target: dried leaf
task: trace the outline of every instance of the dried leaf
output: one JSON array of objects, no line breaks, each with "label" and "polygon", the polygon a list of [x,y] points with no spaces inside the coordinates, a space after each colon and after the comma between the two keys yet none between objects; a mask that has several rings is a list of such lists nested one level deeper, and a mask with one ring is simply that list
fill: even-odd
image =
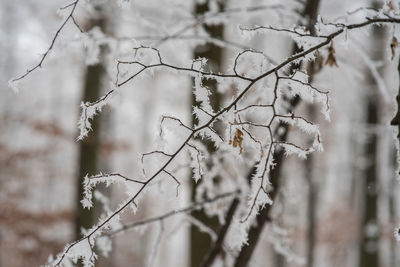
[{"label": "dried leaf", "polygon": [[395,7],[393,2],[392,1],[388,1],[390,2],[387,2],[387,5],[389,9],[389,11],[395,11]]},{"label": "dried leaf", "polygon": [[233,142],[230,141],[230,145],[231,143],[234,148],[239,147],[240,151],[239,154],[243,153],[242,152],[243,133],[240,129],[236,129],[235,136],[234,134]]},{"label": "dried leaf", "polygon": [[395,51],[396,49],[399,45],[399,43],[396,37],[394,36],[393,36],[390,46],[392,54],[391,60],[393,60],[395,56]]},{"label": "dried leaf", "polygon": [[331,44],[328,49],[328,56],[326,62],[325,60],[325,65],[329,65],[330,67],[334,66],[338,67],[338,63],[337,65],[336,59],[334,53],[335,55],[335,49],[333,48],[333,44]]}]

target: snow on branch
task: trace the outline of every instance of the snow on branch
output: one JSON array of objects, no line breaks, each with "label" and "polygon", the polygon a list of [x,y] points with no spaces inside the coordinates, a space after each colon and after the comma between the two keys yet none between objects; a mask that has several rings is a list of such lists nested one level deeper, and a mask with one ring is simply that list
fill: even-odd
[{"label": "snow on branch", "polygon": [[[202,68],[197,68],[198,64],[192,63],[191,67],[178,66],[166,63],[162,59],[159,50],[155,48],[140,46],[142,47],[135,48],[135,60],[131,61],[117,61],[117,71],[116,86],[119,87],[127,83],[133,79],[146,70],[152,70],[156,68],[160,68],[167,69],[171,70],[177,73],[186,73],[194,77],[197,75],[207,78],[236,78],[244,80],[251,81],[251,79],[235,74],[228,74],[207,72],[202,70]],[[119,81],[119,76],[121,65],[135,65],[139,67],[137,71],[128,78],[122,81]],[[146,57],[142,56],[145,54],[139,52],[143,52],[143,50],[151,51],[154,55],[154,50],[157,57],[150,57],[148,53]],[[141,55],[138,59],[136,55]]]},{"label": "snow on branch", "polygon": [[288,230],[284,229],[273,223],[271,223],[270,225],[269,223],[267,230],[269,234],[269,243],[272,244],[276,252],[286,257],[284,258],[289,262],[293,262],[299,265],[303,265],[306,263],[306,259],[294,253],[290,247],[291,243],[289,238],[288,237]]},{"label": "snow on branch", "polygon": [[92,197],[92,192],[94,187],[99,183],[104,183],[107,187],[112,184],[118,181],[126,181],[140,184],[144,184],[144,182],[138,180],[132,179],[118,173],[106,174],[104,174],[100,173],[100,174],[92,176],[87,175],[84,177],[83,186],[84,189],[83,198],[81,202],[84,208],[88,208],[89,209],[93,206]]},{"label": "snow on branch", "polygon": [[[85,191],[82,203],[85,207],[92,207],[92,190],[99,183],[110,184],[119,181],[135,184],[127,199],[114,210],[109,212],[94,226],[86,231],[81,239],[70,244],[49,264],[53,266],[61,266],[68,260],[82,259],[85,266],[93,266],[97,256],[93,251],[97,239],[111,229],[118,229],[120,217],[125,210],[139,199],[149,188],[151,184],[165,174],[177,184],[177,194],[180,183],[172,170],[182,152],[189,152],[195,181],[199,181],[207,170],[205,159],[209,156],[201,143],[195,137],[208,138],[218,143],[218,147],[225,152],[238,157],[246,153],[252,154],[258,163],[250,182],[250,190],[242,199],[247,205],[247,209],[238,220],[234,220],[237,226],[242,223],[250,225],[258,212],[264,207],[273,203],[268,193],[272,190],[268,176],[274,165],[274,150],[279,146],[284,148],[287,155],[293,153],[303,157],[320,147],[320,137],[318,127],[312,122],[303,117],[293,114],[282,114],[282,93],[286,96],[295,95],[310,102],[317,101],[325,104],[325,113],[329,112],[328,92],[322,91],[310,84],[306,74],[297,72],[290,76],[287,73],[288,67],[305,59],[314,59],[314,55],[319,49],[330,46],[335,38],[352,30],[362,28],[373,24],[400,23],[400,18],[386,14],[373,17],[367,17],[364,21],[352,24],[331,23],[329,30],[320,31],[316,38],[298,28],[290,29],[280,29],[267,26],[262,29],[286,32],[307,39],[302,51],[288,57],[278,64],[272,64],[263,53],[250,50],[243,51],[234,58],[231,71],[224,73],[212,73],[204,70],[205,60],[194,60],[190,66],[177,66],[164,62],[159,50],[153,47],[139,47],[134,49],[134,60],[119,60],[116,67],[117,71],[115,87],[94,103],[82,103],[82,114],[79,122],[80,134],[78,139],[83,139],[91,129],[90,120],[107,102],[109,98],[119,87],[134,81],[136,77],[147,71],[151,72],[157,69],[167,70],[197,78],[195,92],[196,98],[201,104],[198,110],[194,111],[200,122],[192,128],[186,125],[178,118],[168,115],[163,116],[160,123],[160,135],[165,128],[177,131],[179,144],[172,151],[156,150],[143,154],[142,163],[146,160],[156,166],[149,175],[143,168],[144,179],[132,179],[117,173],[86,176],[84,183]],[[209,93],[202,83],[202,79],[213,79],[218,82],[234,80],[238,85],[237,93],[219,111],[213,112],[210,105]],[[279,122],[284,122],[298,127],[306,133],[315,136],[313,147],[305,148],[295,143],[278,140],[276,133],[279,129]],[[65,7],[71,8],[71,12],[57,32],[50,47],[38,65],[14,81],[21,80],[41,65],[47,54],[51,50],[58,35],[68,20],[73,20],[73,14],[79,0]],[[216,239],[215,233],[191,217],[187,217],[190,222],[209,234],[212,239]],[[120,82],[122,67],[133,66],[135,70]],[[247,116],[251,111],[261,109],[268,110],[262,118]],[[163,232],[163,220],[176,212],[147,221],[160,221],[160,239]],[[225,135],[220,135],[214,126],[218,121],[225,130]],[[252,97],[252,92],[259,95],[261,100]],[[164,158],[161,162],[156,160],[157,155]],[[241,243],[245,242],[245,238],[240,237]],[[190,211],[190,207],[181,212]],[[269,93],[268,97],[263,95]]]},{"label": "snow on branch", "polygon": [[109,97],[116,91],[112,90],[98,100],[94,102],[82,102],[81,105],[81,109],[82,109],[79,121],[78,122],[79,135],[76,140],[82,140],[88,135],[90,130],[92,129],[91,126],[91,122],[90,122],[97,113],[101,112],[102,108],[106,105],[109,98]]}]

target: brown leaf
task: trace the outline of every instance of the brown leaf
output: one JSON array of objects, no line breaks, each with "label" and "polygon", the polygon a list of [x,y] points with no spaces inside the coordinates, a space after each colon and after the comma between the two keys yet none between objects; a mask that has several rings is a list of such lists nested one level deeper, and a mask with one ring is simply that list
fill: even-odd
[{"label": "brown leaf", "polygon": [[337,65],[336,59],[334,53],[335,55],[335,49],[333,48],[333,44],[331,44],[328,49],[328,56],[326,62],[325,60],[325,65],[329,65],[330,67],[334,66],[338,67],[338,63]]},{"label": "brown leaf", "polygon": [[393,36],[390,46],[392,54],[391,60],[393,60],[395,56],[395,51],[396,49],[399,45],[399,43],[396,37],[394,36]]},{"label": "brown leaf", "polygon": [[395,11],[395,7],[392,1],[388,1],[390,2],[387,2],[387,5],[390,11]]},{"label": "brown leaf", "polygon": [[230,140],[230,144],[232,144],[234,148],[239,147],[240,151],[239,154],[243,153],[242,152],[243,133],[240,129],[236,129],[235,135],[232,143]]}]

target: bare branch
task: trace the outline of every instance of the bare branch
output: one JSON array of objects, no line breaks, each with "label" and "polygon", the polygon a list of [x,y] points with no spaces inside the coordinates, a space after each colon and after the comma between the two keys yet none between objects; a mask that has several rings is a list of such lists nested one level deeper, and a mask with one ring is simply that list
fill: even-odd
[{"label": "bare branch", "polygon": [[25,73],[18,77],[11,80],[13,82],[19,81],[20,80],[26,77],[31,73],[37,69],[42,67],[42,65],[49,53],[53,48],[56,41],[60,33],[65,26],[69,20],[72,20],[79,30],[82,31],[81,29],[75,21],[73,15],[78,4],[80,0],[75,0],[75,1],[61,8],[61,10],[69,8],[71,8],[71,10],[69,14],[58,29],[53,37],[49,47],[48,48],[44,53],[38,63],[38,64],[27,70]]}]

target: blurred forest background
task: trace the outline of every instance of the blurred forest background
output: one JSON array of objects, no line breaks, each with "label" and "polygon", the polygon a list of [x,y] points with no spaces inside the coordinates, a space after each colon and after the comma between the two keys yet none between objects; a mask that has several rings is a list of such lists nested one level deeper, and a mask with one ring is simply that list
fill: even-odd
[{"label": "blurred forest background", "polygon": [[[233,0],[217,1],[158,0],[136,1],[85,1],[77,10],[76,19],[85,35],[69,22],[63,30],[41,69],[32,73],[18,84],[21,90],[16,95],[7,85],[8,80],[36,64],[49,45],[65,14],[56,10],[69,3],[64,0],[1,0],[0,6],[0,267],[38,266],[45,263],[49,255],[59,253],[66,243],[76,239],[81,228],[94,224],[99,211],[83,212],[79,202],[82,179],[86,174],[118,172],[134,178],[141,172],[137,154],[152,150],[161,115],[165,113],[177,115],[190,126],[192,119],[192,80],[188,77],[172,74],[160,69],[152,77],[127,85],[95,119],[92,132],[86,140],[77,142],[78,131],[77,126],[81,101],[93,101],[108,91],[114,78],[116,60],[130,54],[138,43],[158,47],[168,62],[179,64],[200,56],[208,57],[211,69],[224,70],[229,67],[229,60],[247,46],[262,50],[277,62],[290,55],[293,43],[290,38],[274,33],[265,33],[250,40],[238,37],[237,25],[295,24],[302,19],[295,11],[301,8],[301,1]],[[373,28],[350,35],[348,41],[335,43],[337,66],[324,65],[312,80],[316,85],[330,90],[331,104],[331,122],[324,120],[316,107],[303,103],[296,108],[320,125],[325,152],[316,152],[305,161],[291,155],[284,160],[281,176],[282,183],[273,208],[274,224],[265,228],[249,265],[278,267],[307,266],[328,267],[332,266],[389,267],[400,266],[400,243],[395,241],[393,232],[400,222],[400,187],[397,179],[396,140],[397,128],[388,124],[396,111],[395,98],[398,89],[397,56],[392,60],[390,44],[392,29],[388,27]],[[209,246],[200,233],[193,233],[190,223],[183,225],[172,217],[165,227],[173,230],[163,236],[154,266],[199,266]],[[158,241],[159,224],[154,224],[141,231],[130,231],[115,237],[111,254],[99,261],[98,266],[145,266],[148,255]],[[192,183],[189,170],[182,169],[188,178],[183,182],[178,199],[171,200],[176,187],[160,188],[164,194],[148,191],[135,216],[124,213],[124,220],[131,222],[158,215],[175,208],[178,201],[182,207],[190,203]],[[229,14],[229,20],[236,22],[220,25],[220,20],[191,26],[185,34],[166,39],[193,19],[193,14],[201,14],[204,10],[240,7],[259,7],[264,5],[278,5],[274,8],[262,8]],[[380,5],[384,2],[320,0],[318,13],[327,20],[341,16],[360,7]],[[115,204],[121,199],[123,190],[117,186],[100,190]],[[213,94],[215,99],[230,97],[230,90]],[[279,229],[269,230],[277,225]]]}]

